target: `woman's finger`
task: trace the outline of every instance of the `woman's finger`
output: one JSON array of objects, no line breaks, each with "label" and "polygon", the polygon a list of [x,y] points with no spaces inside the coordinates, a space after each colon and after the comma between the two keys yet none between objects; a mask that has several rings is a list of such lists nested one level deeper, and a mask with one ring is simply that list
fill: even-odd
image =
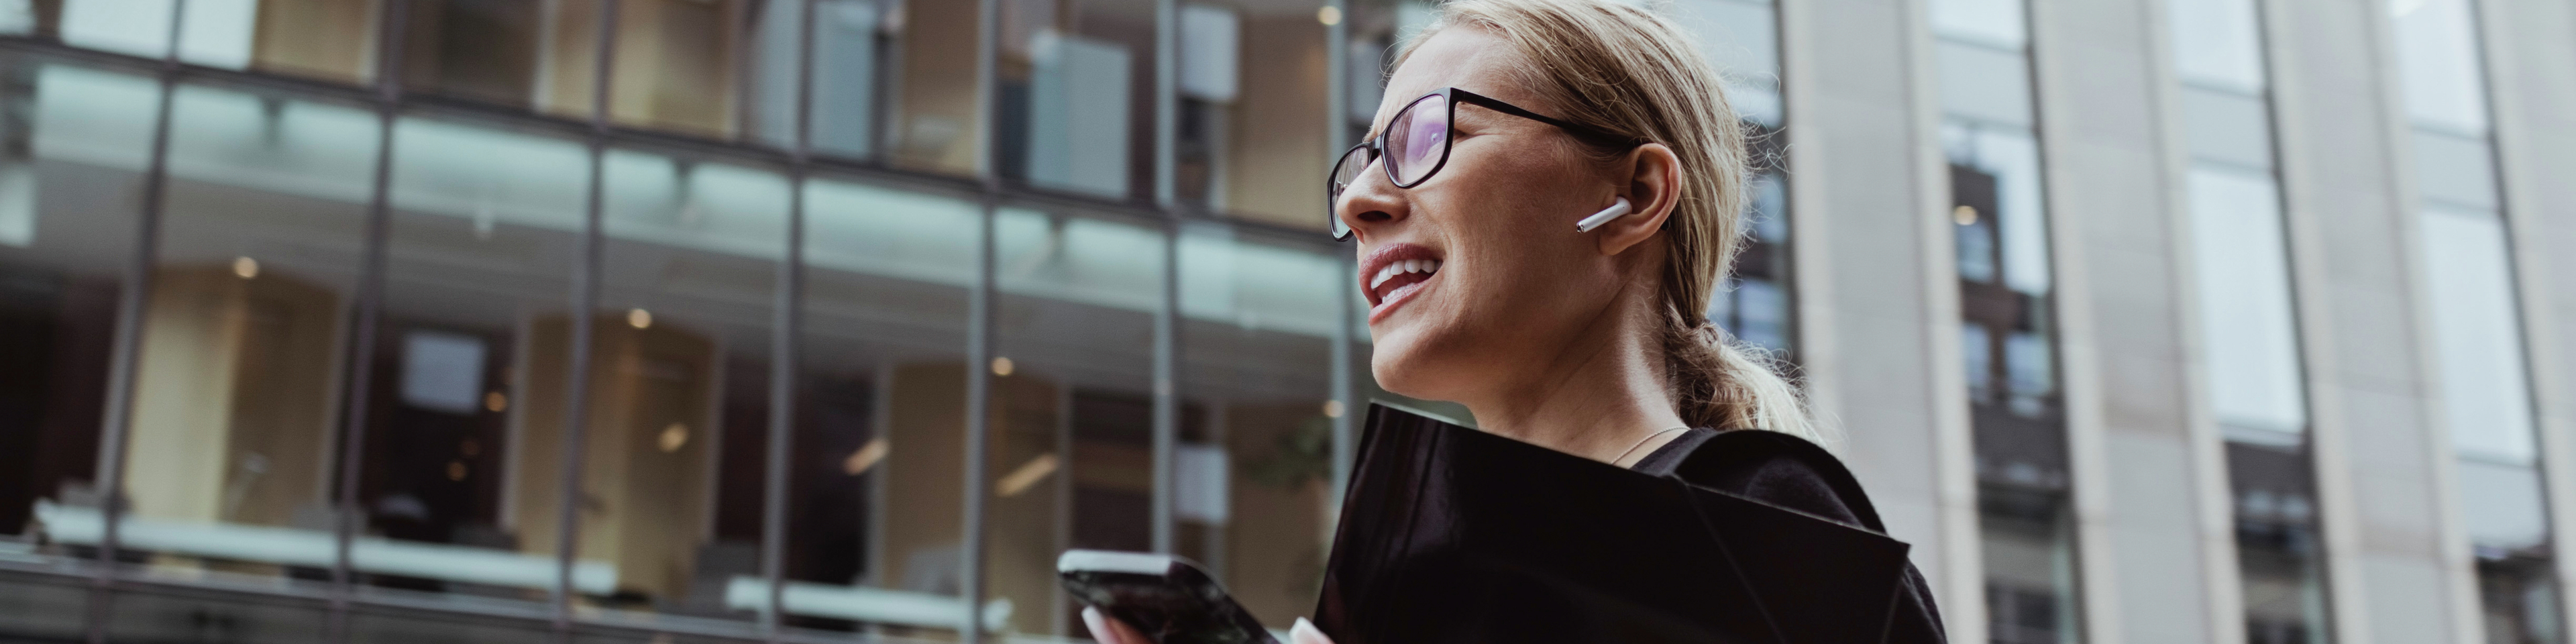
[{"label": "woman's finger", "polygon": [[1138,631],[1121,621],[1106,616],[1093,607],[1086,607],[1082,613],[1082,617],[1093,638],[1102,644],[1154,644]]},{"label": "woman's finger", "polygon": [[1291,640],[1290,644],[1332,644],[1332,641],[1307,619],[1300,617],[1295,620],[1290,630]]}]

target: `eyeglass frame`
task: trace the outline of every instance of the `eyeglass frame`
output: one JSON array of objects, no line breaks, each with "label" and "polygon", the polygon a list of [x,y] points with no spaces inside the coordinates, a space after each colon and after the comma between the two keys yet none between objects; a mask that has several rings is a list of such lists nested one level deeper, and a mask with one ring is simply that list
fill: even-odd
[{"label": "eyeglass frame", "polygon": [[[1353,152],[1365,149],[1370,152],[1363,164],[1378,164],[1391,184],[1400,189],[1410,189],[1424,183],[1444,169],[1451,156],[1456,138],[1456,111],[1461,103],[1472,104],[1508,115],[1524,118],[1556,127],[1579,140],[1605,147],[1632,147],[1646,143],[1648,139],[1620,135],[1609,131],[1549,117],[1515,105],[1453,86],[1432,92],[1413,99],[1389,119],[1387,129],[1337,155],[1336,162],[1327,174],[1328,192],[1327,206],[1328,228],[1344,228],[1344,232],[1333,235],[1336,241],[1346,241],[1356,234],[1356,228],[1339,225],[1338,200],[1345,187],[1335,180]],[[1385,151],[1386,142],[1395,132],[1394,125],[1425,100],[1437,96],[1446,104],[1449,133],[1445,133],[1437,162],[1412,183],[1406,183],[1397,177],[1391,163],[1376,163],[1388,156]]]}]

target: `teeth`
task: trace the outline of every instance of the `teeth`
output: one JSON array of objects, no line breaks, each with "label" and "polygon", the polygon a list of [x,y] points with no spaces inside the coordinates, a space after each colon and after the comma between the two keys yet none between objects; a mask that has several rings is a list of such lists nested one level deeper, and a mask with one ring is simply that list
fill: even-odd
[{"label": "teeth", "polygon": [[1429,274],[1436,273],[1440,264],[1438,260],[1404,260],[1389,263],[1369,279],[1368,288],[1374,289],[1396,276],[1407,273],[1422,273]]}]

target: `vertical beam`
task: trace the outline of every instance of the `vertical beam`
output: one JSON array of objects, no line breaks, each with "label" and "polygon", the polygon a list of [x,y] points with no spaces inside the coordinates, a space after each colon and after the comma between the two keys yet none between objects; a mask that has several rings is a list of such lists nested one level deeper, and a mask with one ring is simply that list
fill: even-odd
[{"label": "vertical beam", "polygon": [[141,347],[143,318],[150,299],[160,231],[166,203],[167,163],[177,76],[180,72],[179,46],[188,0],[175,0],[158,82],[160,89],[148,166],[145,172],[133,249],[126,267],[125,289],[120,293],[97,471],[102,490],[101,503],[105,517],[87,608],[87,637],[90,644],[104,644],[119,556],[122,518],[123,474],[132,419],[131,413]]},{"label": "vertical beam", "polygon": [[2032,28],[2041,137],[2048,142],[2046,172],[2069,418],[2068,423],[2086,634],[2089,642],[2240,642],[2245,639],[2224,444],[2209,408],[2197,329],[2198,316],[2185,181],[2188,165],[2166,27],[2167,6],[2160,0],[2085,4],[2034,3]]},{"label": "vertical beam", "polygon": [[2307,371],[2321,517],[2340,642],[2475,641],[2474,590],[2452,571],[2457,559],[2445,526],[2453,495],[2449,441],[2440,431],[2425,346],[2431,336],[2415,302],[2420,253],[2408,240],[2416,218],[2411,158],[2384,5],[2330,0],[2274,0],[2265,4],[2275,123],[2297,308]]},{"label": "vertical beam", "polygon": [[2369,614],[2370,599],[2366,590],[2360,501],[2353,472],[2355,452],[2338,379],[2341,361],[2323,223],[2325,216],[2316,203],[2318,186],[2326,178],[2309,170],[2300,151],[2312,150],[2310,128],[2291,126],[2308,108],[2302,45],[2292,34],[2300,13],[2292,0],[2257,0],[2272,122],[2295,321],[2309,417],[2310,460],[2318,499],[2318,523],[2333,639],[2341,644],[2372,644],[2376,635]]},{"label": "vertical beam", "polygon": [[553,590],[552,624],[556,641],[566,644],[573,642],[573,569],[579,541],[581,500],[585,497],[584,486],[594,334],[593,320],[601,293],[603,244],[601,225],[604,213],[604,165],[614,48],[620,0],[599,0],[588,136],[589,172],[584,218],[569,303],[570,353],[567,376],[563,445],[558,484],[559,498],[555,549],[557,581]]},{"label": "vertical beam", "polygon": [[2485,0],[2477,13],[2484,33],[2504,210],[2510,236],[2539,434],[2554,549],[2562,616],[2576,607],[2576,568],[2566,559],[2576,546],[2576,471],[2576,401],[2575,378],[2576,318],[2576,258],[2568,258],[2563,249],[2576,248],[2576,192],[2552,188],[2549,178],[2576,176],[2576,43],[2565,36],[2576,27],[2576,5],[2546,0]]},{"label": "vertical beam", "polygon": [[1176,518],[1175,462],[1181,419],[1177,384],[1179,365],[1179,245],[1184,226],[1176,215],[1166,217],[1161,248],[1161,293],[1154,320],[1153,363],[1153,414],[1151,443],[1152,469],[1151,548],[1158,553],[1177,553]]},{"label": "vertical beam", "polygon": [[1800,258],[1799,331],[1811,395],[1820,417],[1840,421],[1849,437],[1841,452],[1870,491],[1893,536],[1915,544],[1914,559],[1936,591],[1952,640],[1971,643],[1986,640],[1971,440],[1959,353],[1958,296],[1948,220],[1945,169],[1937,142],[1938,117],[1928,20],[1919,0],[1818,0],[1781,3],[1786,123],[1799,151],[1790,157],[1791,197],[1799,206],[1793,256]]},{"label": "vertical beam", "polygon": [[1155,19],[1154,178],[1155,202],[1165,215],[1160,302],[1156,311],[1153,365],[1154,406],[1152,436],[1151,547],[1155,553],[1176,553],[1175,522],[1174,462],[1179,433],[1180,409],[1176,384],[1178,375],[1179,291],[1178,243],[1182,233],[1177,196],[1177,138],[1179,35],[1178,0],[1155,0]]},{"label": "vertical beam", "polygon": [[381,4],[377,35],[376,108],[379,132],[377,153],[353,313],[352,333],[347,355],[350,377],[344,393],[345,401],[333,519],[335,552],[325,641],[348,641],[348,609],[355,591],[352,570],[353,539],[364,523],[358,497],[369,418],[377,339],[384,302],[386,259],[390,230],[390,186],[394,161],[395,128],[401,108],[402,90],[400,73],[406,48],[399,45],[408,12],[407,0],[386,0]]},{"label": "vertical beam", "polygon": [[[1356,316],[1356,265],[1348,243],[1336,248],[1335,256],[1340,266],[1334,273],[1339,283],[1332,288],[1339,301],[1331,337],[1329,401],[1338,404],[1339,413],[1332,416],[1332,471],[1328,505],[1332,516],[1338,517],[1345,486],[1354,464],[1357,441],[1355,419],[1363,412],[1355,399],[1351,320]],[[1350,145],[1346,115],[1353,82],[1350,72],[1350,24],[1353,20],[1348,0],[1327,0],[1325,7],[1340,19],[1327,26],[1326,150],[1329,155],[1339,155]],[[1318,160],[1326,165],[1337,161],[1337,156]],[[1328,205],[1324,215],[1333,216]]]},{"label": "vertical beam", "polygon": [[759,562],[768,593],[758,620],[765,641],[774,644],[782,640],[784,565],[788,528],[787,505],[793,438],[798,403],[804,270],[804,240],[806,217],[805,182],[810,170],[814,40],[817,0],[798,0],[796,79],[793,134],[787,171],[789,196],[785,254],[777,269],[779,277],[774,295],[767,451],[764,472],[762,545]]},{"label": "vertical beam", "polygon": [[1006,143],[1000,135],[1001,102],[999,67],[1002,1],[979,0],[976,86],[981,95],[979,120],[983,125],[985,149],[976,163],[982,184],[982,211],[978,220],[975,284],[969,298],[966,431],[962,489],[963,515],[961,561],[962,593],[966,608],[959,638],[965,644],[980,644],[983,640],[984,598],[986,594],[985,518],[994,332],[996,218],[1001,186],[998,162]]}]

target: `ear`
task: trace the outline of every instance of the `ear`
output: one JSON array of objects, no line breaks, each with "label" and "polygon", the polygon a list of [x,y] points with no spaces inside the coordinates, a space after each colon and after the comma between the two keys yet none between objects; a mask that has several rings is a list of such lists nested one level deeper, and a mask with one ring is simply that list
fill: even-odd
[{"label": "ear", "polygon": [[1645,143],[1633,150],[1611,170],[1611,179],[1618,184],[1618,195],[1629,200],[1633,212],[1594,229],[1603,255],[1619,255],[1655,236],[1672,215],[1677,205],[1681,187],[1679,158],[1671,149],[1659,143]]}]

